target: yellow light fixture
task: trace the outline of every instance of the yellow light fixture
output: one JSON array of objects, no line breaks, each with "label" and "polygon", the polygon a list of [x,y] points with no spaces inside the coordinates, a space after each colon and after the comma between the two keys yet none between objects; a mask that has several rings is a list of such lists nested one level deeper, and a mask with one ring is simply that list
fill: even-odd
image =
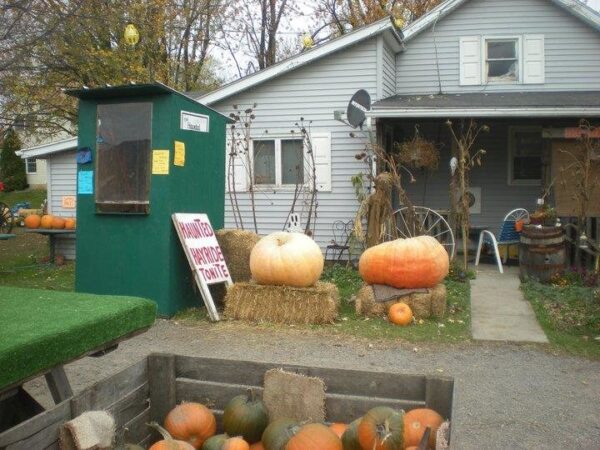
[{"label": "yellow light fixture", "polygon": [[136,27],[131,23],[129,23],[126,27],[124,33],[124,39],[127,45],[134,46],[139,42],[139,33]]},{"label": "yellow light fixture", "polygon": [[313,39],[309,34],[305,34],[302,38],[302,44],[304,48],[309,49],[313,47],[314,45],[314,41]]}]

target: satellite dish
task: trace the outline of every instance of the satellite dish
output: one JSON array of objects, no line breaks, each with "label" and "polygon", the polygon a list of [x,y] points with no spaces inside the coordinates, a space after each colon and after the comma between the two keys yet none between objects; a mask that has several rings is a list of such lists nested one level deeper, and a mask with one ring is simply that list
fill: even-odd
[{"label": "satellite dish", "polygon": [[347,119],[350,125],[354,128],[361,127],[366,118],[365,113],[371,109],[371,99],[369,94],[366,90],[362,89],[356,92],[352,97],[347,108]]}]

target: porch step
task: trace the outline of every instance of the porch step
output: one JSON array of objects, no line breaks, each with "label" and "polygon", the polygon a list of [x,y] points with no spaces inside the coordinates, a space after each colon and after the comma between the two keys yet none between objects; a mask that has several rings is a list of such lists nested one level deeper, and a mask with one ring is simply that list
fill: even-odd
[{"label": "porch step", "polygon": [[524,298],[519,288],[520,283],[517,269],[512,267],[505,267],[505,273],[501,275],[495,266],[479,265],[477,269],[477,277],[471,285],[472,335],[475,340],[548,343],[548,339],[537,321],[531,305]]}]

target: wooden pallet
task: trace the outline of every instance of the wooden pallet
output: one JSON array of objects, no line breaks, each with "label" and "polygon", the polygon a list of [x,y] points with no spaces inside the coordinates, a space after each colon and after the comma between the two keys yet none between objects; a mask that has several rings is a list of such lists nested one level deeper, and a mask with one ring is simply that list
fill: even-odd
[{"label": "wooden pallet", "polygon": [[348,423],[375,406],[383,405],[406,410],[422,407],[433,408],[446,419],[451,419],[454,391],[454,380],[448,377],[427,376],[287,365],[207,358],[186,357],[169,354],[152,354],[145,359],[110,377],[95,384],[68,400],[0,434],[0,449],[12,450],[23,449],[58,449],[58,431],[61,424],[89,410],[108,410],[115,418],[119,433],[125,429],[126,440],[147,447],[159,437],[146,424],[152,421],[162,423],[169,410],[182,401],[198,401],[211,407],[215,413],[220,431],[223,408],[231,398],[252,388],[261,395],[264,375],[268,369],[277,368],[323,379],[327,388],[326,399],[327,421]]}]

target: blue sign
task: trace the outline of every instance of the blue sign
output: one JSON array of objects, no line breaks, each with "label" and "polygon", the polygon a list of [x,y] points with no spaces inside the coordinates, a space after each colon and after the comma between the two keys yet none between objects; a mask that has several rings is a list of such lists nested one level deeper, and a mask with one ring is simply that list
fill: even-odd
[{"label": "blue sign", "polygon": [[78,189],[78,194],[93,194],[93,171],[78,171],[78,181],[77,185]]}]

